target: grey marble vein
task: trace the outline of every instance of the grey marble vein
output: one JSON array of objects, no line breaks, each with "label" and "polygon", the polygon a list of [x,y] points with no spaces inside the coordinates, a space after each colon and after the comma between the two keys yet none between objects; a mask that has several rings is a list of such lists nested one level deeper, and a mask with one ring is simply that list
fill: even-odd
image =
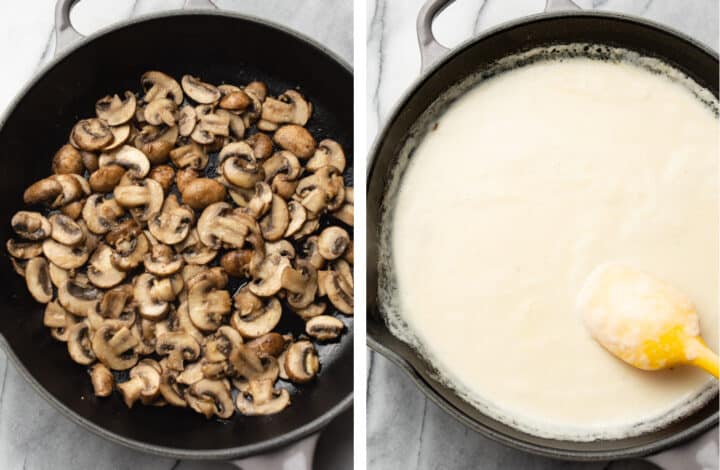
[{"label": "grey marble vein", "polygon": [[[644,470],[657,468],[651,464],[639,461],[588,463],[568,463],[541,458],[510,449],[482,437],[470,430],[427,400],[403,371],[378,354],[371,353],[368,363],[367,411],[367,446],[368,468],[375,470],[485,469],[540,470],[560,469],[569,470]],[[424,0],[372,0],[369,7],[367,96],[368,142],[372,141],[398,99],[417,77],[419,72],[419,54],[415,34],[415,16]],[[718,2],[714,0],[576,0],[581,7],[642,16],[679,30],[718,50]],[[502,22],[541,12],[544,6],[544,0],[458,0],[437,18],[433,30],[441,44],[453,46]]]}]

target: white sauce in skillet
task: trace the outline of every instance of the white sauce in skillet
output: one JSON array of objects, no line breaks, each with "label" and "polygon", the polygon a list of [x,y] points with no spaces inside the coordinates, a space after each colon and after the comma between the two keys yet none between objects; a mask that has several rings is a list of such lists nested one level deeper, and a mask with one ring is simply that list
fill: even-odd
[{"label": "white sauce in skillet", "polygon": [[718,122],[713,112],[682,85],[632,64],[578,58],[534,63],[484,81],[450,106],[418,147],[402,177],[393,212],[391,242],[399,303],[399,313],[439,371],[470,401],[498,419],[536,435],[575,440],[622,437],[646,432],[690,411],[715,393],[707,374],[689,367],[663,372],[640,372],[616,359],[593,341],[572,309],[584,278],[599,264],[617,259],[667,280],[689,295],[699,310],[702,332],[711,348],[718,350]]}]

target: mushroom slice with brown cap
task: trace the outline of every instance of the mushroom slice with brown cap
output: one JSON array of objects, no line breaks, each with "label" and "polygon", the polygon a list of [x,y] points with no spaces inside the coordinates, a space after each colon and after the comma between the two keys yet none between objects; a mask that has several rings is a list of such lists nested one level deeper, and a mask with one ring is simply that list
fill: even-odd
[{"label": "mushroom slice with brown cap", "polygon": [[269,356],[276,357],[280,355],[285,349],[286,345],[286,341],[284,337],[278,333],[274,332],[270,332],[253,339],[244,344],[261,358]]},{"label": "mushroom slice with brown cap", "polygon": [[81,267],[87,260],[89,256],[89,251],[85,245],[72,247],[57,242],[51,239],[48,239],[43,242],[43,253],[47,259],[61,268],[66,269],[75,269]]},{"label": "mushroom slice with brown cap", "polygon": [[111,192],[119,183],[125,174],[125,168],[116,164],[109,164],[98,169],[89,176],[89,184],[94,192],[103,193]]},{"label": "mushroom slice with brown cap", "polygon": [[345,285],[350,287],[350,289],[354,288],[353,273],[352,269],[350,265],[346,260],[342,259],[337,259],[334,264],[334,269],[339,275],[343,281]]},{"label": "mushroom slice with brown cap", "polygon": [[76,245],[82,242],[85,238],[85,234],[77,223],[69,217],[62,214],[52,214],[49,219],[52,228],[51,237],[58,242],[67,245]]},{"label": "mushroom slice with brown cap", "polygon": [[285,257],[277,255],[266,256],[258,268],[255,279],[248,285],[251,292],[257,296],[268,297],[275,295],[282,287],[282,279],[283,271],[290,267],[290,261]]},{"label": "mushroom slice with brown cap", "polygon": [[52,162],[52,171],[56,174],[71,174],[69,173],[82,174],[84,171],[84,166],[82,161],[82,157],[79,151],[69,144],[65,144],[54,155]]},{"label": "mushroom slice with brown cap", "polygon": [[198,234],[202,243],[207,246],[214,249],[218,249],[223,245],[239,248],[244,245],[249,229],[246,224],[247,218],[236,212],[230,204],[223,202],[217,202],[205,208],[198,221],[197,226]]},{"label": "mushroom slice with brown cap", "polygon": [[130,374],[130,380],[117,384],[117,389],[123,396],[124,401],[128,408],[132,408],[133,404],[139,400],[146,404],[151,403],[159,394],[161,368],[156,361],[149,359],[144,359],[131,369]]},{"label": "mushroom slice with brown cap", "polygon": [[282,308],[280,302],[274,297],[264,300],[259,298],[249,290],[248,286],[245,286],[238,291],[234,298],[236,309],[231,318],[231,324],[243,337],[250,338],[256,338],[272,331],[278,323],[282,315]]},{"label": "mushroom slice with brown cap", "polygon": [[294,309],[295,313],[306,322],[313,318],[323,314],[327,307],[326,303],[322,302],[314,303],[304,308],[300,309]]},{"label": "mushroom slice with brown cap", "polygon": [[130,91],[126,91],[122,100],[117,94],[112,96],[108,95],[98,100],[95,107],[97,116],[104,121],[110,126],[118,126],[126,123],[134,117],[136,108],[136,99],[134,94]]},{"label": "mushroom slice with brown cap", "polygon": [[339,274],[334,271],[329,271],[324,276],[317,278],[322,287],[321,289],[336,308],[341,312],[349,315],[353,313],[353,290]]},{"label": "mushroom slice with brown cap", "polygon": [[290,267],[283,271],[281,279],[282,285],[288,293],[287,300],[291,307],[298,309],[304,308],[311,304],[314,300],[317,292],[317,272],[313,266],[308,262],[300,261],[297,262],[297,270]]},{"label": "mushroom slice with brown cap", "polygon": [[279,367],[277,359],[271,355],[265,354],[261,356],[254,352],[250,351],[251,355],[256,355],[261,366],[259,370],[249,369],[248,371],[238,372],[231,366],[231,371],[236,372],[233,378],[232,383],[240,392],[249,390],[251,382],[263,381],[267,381],[271,384],[275,383],[279,375]]},{"label": "mushroom slice with brown cap", "polygon": [[313,379],[317,374],[320,368],[320,364],[317,352],[311,342],[306,340],[301,340],[290,345],[285,354],[285,358],[284,369],[291,381],[297,383],[306,383]]},{"label": "mushroom slice with brown cap", "polygon": [[341,208],[331,213],[331,216],[344,223],[350,226],[354,226],[354,208],[353,204],[346,203],[341,206]]},{"label": "mushroom slice with brown cap", "polygon": [[153,246],[149,253],[144,256],[144,264],[147,271],[158,276],[165,277],[179,272],[184,263],[182,257],[176,253],[167,245],[158,244]]},{"label": "mushroom slice with brown cap", "polygon": [[51,235],[52,231],[52,227],[49,221],[38,212],[24,211],[19,211],[11,218],[11,225],[16,234],[25,239],[35,241],[45,239]]},{"label": "mushroom slice with brown cap", "polygon": [[20,259],[30,259],[42,255],[42,244],[38,242],[31,242],[19,241],[12,239],[8,239],[6,246],[7,251],[12,257]]},{"label": "mushroom slice with brown cap", "polygon": [[85,199],[81,199],[65,205],[60,208],[61,213],[71,218],[71,219],[76,220],[80,218],[81,214],[83,208],[85,203]]},{"label": "mushroom slice with brown cap", "polygon": [[102,291],[84,281],[77,278],[73,278],[65,282],[65,284],[58,288],[58,300],[61,306],[67,310],[71,314],[82,317],[87,317],[89,311],[95,311],[102,296]]},{"label": "mushroom slice with brown cap", "polygon": [[331,139],[325,139],[320,141],[314,155],[306,162],[306,170],[313,172],[324,166],[330,165],[338,169],[341,173],[345,171],[346,165],[346,158],[343,150],[339,143]]},{"label": "mushroom slice with brown cap", "polygon": [[226,195],[226,190],[224,186],[211,178],[196,178],[186,184],[181,191],[183,201],[194,209],[203,209],[212,204],[223,201]]},{"label": "mushroom slice with brown cap", "polygon": [[173,149],[170,153],[170,159],[177,168],[191,168],[197,170],[204,170],[208,163],[208,156],[204,149],[198,144],[194,142],[192,142]]},{"label": "mushroom slice with brown cap", "polygon": [[171,405],[179,407],[186,407],[187,403],[184,397],[186,387],[182,384],[178,383],[178,371],[172,369],[167,366],[167,359],[163,359],[160,363],[162,368],[161,379],[159,390],[163,398]]},{"label": "mushroom slice with brown cap", "polygon": [[173,245],[182,242],[187,236],[194,221],[194,213],[189,207],[180,205],[176,196],[173,194],[167,197],[160,212],[152,216],[148,222],[148,228],[154,237],[161,242],[169,245]]},{"label": "mushroom slice with brown cap", "polygon": [[193,409],[209,418],[214,415],[222,419],[228,419],[233,415],[234,411],[233,402],[229,386],[221,380],[202,379],[190,386],[188,392],[189,396],[195,397],[204,403],[210,404],[212,406],[201,406],[203,407],[193,406],[196,402],[189,400],[189,403]]},{"label": "mushroom slice with brown cap", "polygon": [[182,104],[184,98],[182,90],[179,84],[171,77],[159,71],[148,71],[141,76],[141,84],[145,92],[143,99],[147,104],[153,100],[167,97],[172,99],[178,106]]},{"label": "mushroom slice with brown cap", "polygon": [[82,217],[86,224],[88,229],[93,233],[100,235],[107,233],[113,226],[118,218],[124,214],[124,209],[119,205],[117,200],[112,198],[106,199],[100,194],[92,194],[86,201],[82,211]]},{"label": "mushroom slice with brown cap", "polygon": [[201,350],[200,346],[193,336],[185,332],[169,332],[161,335],[157,338],[156,347],[156,353],[162,356],[167,356],[167,364],[170,369],[181,371],[184,369],[184,361],[194,361],[199,357]]},{"label": "mushroom slice with brown cap", "polygon": [[109,369],[103,363],[97,363],[90,368],[91,381],[95,395],[99,397],[106,397],[111,395],[112,393],[114,382],[114,377]]},{"label": "mushroom slice with brown cap", "polygon": [[242,250],[235,250],[226,252],[221,258],[220,265],[227,274],[234,277],[249,277],[252,270],[251,266],[254,256],[254,251],[249,249],[244,249]]},{"label": "mushroom slice with brown cap", "polygon": [[134,310],[130,304],[132,297],[132,287],[128,284],[125,285],[119,286],[104,292],[102,298],[96,308],[96,312],[103,318],[119,319],[127,309],[129,305],[134,314]]},{"label": "mushroom slice with brown cap", "polygon": [[290,396],[288,391],[284,389],[274,389],[272,383],[268,381],[251,381],[248,390],[238,394],[236,400],[236,405],[240,413],[246,416],[251,416],[270,415],[278,413],[286,408],[290,403]]},{"label": "mushroom slice with brown cap", "polygon": [[319,315],[307,321],[305,330],[308,335],[319,341],[331,341],[337,339],[342,333],[345,327],[342,321],[334,317],[326,315]]},{"label": "mushroom slice with brown cap", "polygon": [[232,111],[242,111],[249,107],[252,103],[252,100],[245,91],[237,87],[231,87],[234,89],[229,89],[226,85],[225,88],[218,87],[222,95],[222,97],[218,103],[218,107]]},{"label": "mushroom slice with brown cap", "polygon": [[147,156],[140,150],[134,147],[128,145],[124,145],[110,153],[105,153],[100,157],[99,162],[100,167],[107,166],[113,164],[119,165],[127,170],[127,176],[134,179],[138,179],[145,178],[148,174],[150,170],[150,162]]},{"label": "mushroom slice with brown cap", "polygon": [[196,113],[198,117],[198,122],[190,136],[194,141],[200,144],[209,145],[214,144],[216,137],[228,137],[230,130],[230,113],[218,111],[214,113],[212,107],[206,105],[202,105],[195,108]]},{"label": "mushroom slice with brown cap", "polygon": [[204,265],[209,263],[214,259],[217,254],[217,250],[212,249],[203,244],[200,240],[196,229],[192,229],[184,241],[177,245],[175,245],[175,249],[181,254],[186,263],[197,265]]},{"label": "mushroom slice with brown cap", "polygon": [[298,159],[295,155],[288,151],[283,150],[275,153],[269,158],[263,162],[263,169],[265,173],[265,181],[268,182],[273,180],[277,175],[282,174],[286,175],[288,180],[296,180],[300,175],[302,171],[302,167]]},{"label": "mushroom slice with brown cap", "polygon": [[147,123],[158,126],[161,125],[174,126],[176,122],[177,106],[173,100],[166,98],[159,98],[148,103],[144,109],[144,116]]},{"label": "mushroom slice with brown cap", "polygon": [[304,126],[309,119],[312,112],[312,105],[298,92],[294,90],[287,90],[276,99],[269,97],[263,103],[261,116],[263,120],[276,124],[290,123]]},{"label": "mushroom slice with brown cap", "polygon": [[25,279],[28,290],[36,301],[44,304],[50,302],[53,298],[53,287],[49,276],[48,267],[48,263],[46,259],[42,257],[36,257],[29,260],[25,268]]},{"label": "mushroom slice with brown cap", "polygon": [[194,107],[188,105],[184,105],[180,110],[178,120],[178,126],[179,134],[184,137],[190,136],[194,129],[197,121],[197,115]]},{"label": "mushroom slice with brown cap", "polygon": [[203,279],[191,284],[188,291],[188,310],[191,321],[197,328],[203,331],[215,331],[222,324],[224,316],[230,312],[231,306],[231,301],[229,293],[225,290],[221,290],[224,286],[219,284],[211,279]]},{"label": "mushroom slice with brown cap", "polygon": [[288,237],[299,231],[307,219],[307,213],[304,207],[298,202],[293,200],[287,203],[287,207],[290,220],[283,236]]},{"label": "mushroom slice with brown cap", "polygon": [[289,225],[289,213],[287,203],[279,196],[273,195],[270,211],[260,222],[260,227],[264,238],[269,241],[275,241],[282,238]]},{"label": "mushroom slice with brown cap", "polygon": [[145,155],[152,164],[160,164],[166,161],[170,151],[173,149],[177,141],[179,133],[177,126],[170,127],[145,125],[135,137],[132,144]]},{"label": "mushroom slice with brown cap", "polygon": [[337,226],[331,226],[324,229],[320,234],[318,238],[318,252],[327,260],[334,260],[340,257],[345,251],[349,245],[350,240],[347,231]]},{"label": "mushroom slice with brown cap", "polygon": [[96,151],[101,149],[112,142],[113,135],[109,126],[103,121],[96,118],[85,119],[78,122],[73,129],[70,135],[70,142],[79,149],[89,151]]},{"label": "mushroom slice with brown cap", "polygon": [[92,336],[92,348],[98,360],[113,370],[127,370],[134,366],[138,360],[138,356],[134,349],[137,343],[137,340],[126,326],[122,326],[113,320],[107,320],[103,324]]},{"label": "mushroom slice with brown cap", "polygon": [[307,129],[301,126],[293,124],[289,124],[281,127],[276,131],[273,137],[274,142],[282,148],[291,152],[299,158],[304,159],[308,159],[314,154],[316,147],[316,143],[314,138]]},{"label": "mushroom slice with brown cap", "polygon": [[63,191],[63,187],[54,175],[40,180],[34,183],[27,188],[23,195],[23,201],[27,204],[31,205],[40,204],[44,204],[52,206],[56,206],[56,201],[60,198]]},{"label": "mushroom slice with brown cap", "polygon": [[90,259],[87,271],[87,276],[91,283],[101,288],[110,288],[116,286],[125,279],[125,272],[118,270],[111,262],[113,251],[108,245],[102,243],[97,248]]},{"label": "mushroom slice with brown cap", "polygon": [[87,181],[84,177],[76,174],[61,174],[50,177],[57,181],[61,187],[61,192],[51,205],[52,208],[58,208],[82,198],[83,197],[90,194],[91,190]]},{"label": "mushroom slice with brown cap", "polygon": [[210,84],[203,82],[198,78],[190,75],[184,75],[181,80],[182,88],[189,97],[198,103],[203,104],[210,104],[218,101],[221,97],[221,93],[218,88]]},{"label": "mushroom slice with brown cap", "polygon": [[322,269],[325,264],[325,258],[319,253],[318,240],[318,236],[314,235],[307,238],[303,243],[301,247],[301,258],[307,260],[318,270]]},{"label": "mushroom slice with brown cap", "polygon": [[58,328],[66,326],[66,316],[69,313],[55,300],[47,304],[44,311],[43,321],[43,325],[50,328]]},{"label": "mushroom slice with brown cap", "polygon": [[174,182],[175,176],[175,171],[171,166],[167,165],[159,165],[152,169],[148,176],[152,179],[158,182],[166,193],[170,190]]},{"label": "mushroom slice with brown cap", "polygon": [[111,151],[118,148],[122,145],[129,139],[131,132],[131,128],[129,124],[125,124],[117,127],[112,127],[111,131],[113,138],[109,144],[102,148],[103,151]]},{"label": "mushroom slice with brown cap", "polygon": [[268,158],[272,155],[273,147],[272,139],[266,134],[262,132],[258,132],[245,139],[245,140],[252,148],[256,158],[260,160],[264,160]]},{"label": "mushroom slice with brown cap", "polygon": [[258,162],[250,145],[245,142],[233,142],[223,147],[219,154],[219,161],[224,177],[232,184],[238,187],[247,189],[254,188],[255,183],[263,180],[265,175],[262,165]]},{"label": "mushroom slice with brown cap", "polygon": [[130,185],[117,186],[114,191],[114,197],[121,206],[129,208],[133,217],[142,222],[148,221],[152,216],[160,211],[162,207],[164,198],[164,192],[161,185],[157,181],[150,179],[145,179],[137,183]]},{"label": "mushroom slice with brown cap", "polygon": [[116,241],[114,245],[116,251],[112,254],[111,261],[114,267],[122,271],[129,271],[137,267],[143,262],[145,255],[150,249],[149,243],[143,233],[132,233]]},{"label": "mushroom slice with brown cap", "polygon": [[228,359],[235,348],[239,345],[243,343],[243,339],[238,331],[229,326],[225,325],[220,327],[213,335],[205,339],[204,348],[204,356],[208,361],[215,362],[223,361]]},{"label": "mushroom slice with brown cap", "polygon": [[73,360],[79,364],[84,365],[88,365],[95,361],[96,357],[93,351],[90,336],[91,336],[88,324],[84,322],[81,322],[71,326],[68,330],[68,337],[67,341],[68,353]]}]

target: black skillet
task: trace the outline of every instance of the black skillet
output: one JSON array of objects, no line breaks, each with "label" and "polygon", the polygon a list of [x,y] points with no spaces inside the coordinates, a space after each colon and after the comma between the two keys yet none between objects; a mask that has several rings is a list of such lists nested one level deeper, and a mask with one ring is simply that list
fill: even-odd
[{"label": "black skillet", "polygon": [[434,379],[433,368],[408,345],[391,334],[385,322],[384,313],[378,299],[380,228],[382,224],[383,202],[387,194],[387,186],[397,162],[398,152],[411,132],[412,127],[432,102],[458,82],[504,57],[540,46],[574,43],[590,43],[621,47],[659,58],[677,68],[718,96],[718,55],[696,41],[663,26],[623,15],[582,12],[569,0],[548,0],[546,12],[554,9],[575,10],[558,13],[545,13],[502,25],[462,45],[450,52],[434,39],[431,28],[433,18],[453,0],[428,0],[419,14],[417,24],[424,74],[400,102],[377,138],[370,156],[367,195],[367,323],[368,345],[404,369],[431,400],[468,427],[490,438],[515,448],[551,457],[576,460],[606,460],[645,456],[681,443],[709,429],[718,423],[718,398],[714,399],[695,413],[661,430],[633,438],[582,443],[539,438],[517,430],[488,417],[464,401],[451,389]]},{"label": "black skillet", "polygon": [[[212,83],[245,83],[257,79],[266,82],[272,95],[297,86],[314,104],[314,113],[309,125],[315,136],[331,136],[340,142],[352,163],[353,97],[353,73],[348,65],[322,46],[298,34],[262,20],[215,10],[211,3],[194,1],[214,9],[181,11],[131,20],[83,39],[70,25],[69,11],[75,0],[59,0],[56,12],[59,50],[70,40],[77,40],[22,91],[0,122],[0,146],[5,169],[0,174],[0,230],[3,245],[12,234],[9,222],[13,213],[21,209],[23,188],[49,174],[52,154],[67,141],[69,130],[78,119],[94,115],[94,101],[106,94],[138,89],[141,73],[154,68],[178,78],[188,72]],[[271,417],[236,417],[226,422],[208,420],[195,413],[177,408],[136,407],[129,411],[117,396],[100,400],[93,396],[87,371],[70,360],[64,344],[53,340],[42,324],[42,309],[28,294],[22,279],[14,273],[6,256],[0,263],[0,342],[20,372],[40,394],[73,421],[102,436],[133,448],[174,458],[229,459],[257,454],[288,445],[317,432],[351,404],[353,387],[352,318],[344,318],[350,330],[339,343],[319,347],[322,369],[315,382],[292,392],[292,406],[282,413]],[[280,328],[300,335],[304,325],[286,314]]]}]

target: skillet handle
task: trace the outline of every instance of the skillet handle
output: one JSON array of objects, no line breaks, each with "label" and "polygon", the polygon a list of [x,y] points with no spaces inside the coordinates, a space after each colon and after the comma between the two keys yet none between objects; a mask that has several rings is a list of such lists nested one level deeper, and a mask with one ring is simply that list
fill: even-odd
[{"label": "skillet handle", "polygon": [[[416,25],[417,35],[421,57],[421,73],[425,73],[431,66],[435,64],[451,50],[439,43],[432,32],[432,24],[435,18],[447,7],[455,0],[427,0],[422,7],[418,15]],[[546,0],[546,4],[544,12],[549,13],[564,10],[578,10],[582,9],[572,0]]]},{"label": "skillet handle", "polygon": [[[72,45],[84,38],[85,36],[75,29],[72,24],[70,17],[70,12],[73,6],[78,0],[57,0],[55,10],[55,30],[56,40],[55,57],[59,56]],[[200,9],[217,9],[217,6],[210,0],[186,0],[183,9],[189,10]]]},{"label": "skillet handle", "polygon": [[240,470],[312,470],[313,460],[319,436],[319,432],[312,435],[269,454],[256,456],[229,462]]}]

